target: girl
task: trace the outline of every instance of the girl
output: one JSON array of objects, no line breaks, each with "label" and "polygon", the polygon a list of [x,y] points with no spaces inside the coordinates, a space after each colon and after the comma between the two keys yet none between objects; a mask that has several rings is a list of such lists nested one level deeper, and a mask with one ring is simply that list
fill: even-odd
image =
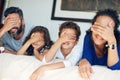
[{"label": "girl", "polygon": [[47,28],[46,28],[42,26],[37,26],[33,28],[28,36],[28,38],[27,36],[23,46],[22,45],[21,49],[19,49],[17,53],[18,55],[22,54],[29,55],[35,55],[37,59],[38,59],[42,61],[43,57],[51,46],[52,45],[52,41],[51,41],[49,33]]}]

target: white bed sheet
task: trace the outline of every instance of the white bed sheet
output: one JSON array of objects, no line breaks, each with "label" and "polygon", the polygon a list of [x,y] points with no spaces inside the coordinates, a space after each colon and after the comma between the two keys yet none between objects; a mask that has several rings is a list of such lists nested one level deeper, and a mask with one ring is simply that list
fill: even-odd
[{"label": "white bed sheet", "polygon": [[[0,55],[0,80],[28,80],[30,75],[31,75],[33,71],[41,65],[43,65],[43,63],[42,63],[33,56],[17,55],[16,55],[5,53],[1,54]],[[58,69],[44,72],[41,76],[38,76],[42,79],[41,80],[85,80],[83,79],[82,79],[78,73],[78,66],[73,66],[73,67]],[[93,73],[90,80],[120,80],[120,70],[115,70],[113,71],[107,68],[108,67],[98,66],[92,66],[94,73],[94,75]],[[39,80],[41,79],[37,79]]]}]

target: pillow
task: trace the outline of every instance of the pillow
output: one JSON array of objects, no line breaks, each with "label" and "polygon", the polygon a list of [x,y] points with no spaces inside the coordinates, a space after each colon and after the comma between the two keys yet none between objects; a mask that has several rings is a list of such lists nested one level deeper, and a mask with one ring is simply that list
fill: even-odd
[{"label": "pillow", "polygon": [[[81,78],[78,72],[78,66],[73,66],[73,67],[58,69],[50,71],[47,71],[43,73],[43,74],[39,76],[38,80],[85,80]],[[100,66],[96,65],[97,66],[92,66],[93,70],[94,73],[91,75],[90,80],[119,80],[120,78],[120,70],[115,70],[113,71],[104,66]]]}]

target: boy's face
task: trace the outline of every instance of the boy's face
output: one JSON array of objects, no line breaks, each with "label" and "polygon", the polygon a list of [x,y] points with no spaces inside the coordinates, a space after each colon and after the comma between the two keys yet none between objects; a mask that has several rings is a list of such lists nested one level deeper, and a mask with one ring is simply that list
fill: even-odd
[{"label": "boy's face", "polygon": [[[64,28],[66,29],[63,29],[60,35],[60,37],[62,33],[65,32],[65,35],[63,36],[68,36],[69,38],[72,37],[71,40],[65,41],[66,42],[62,43],[61,48],[65,50],[72,50],[72,49],[77,43],[76,37],[76,33],[75,30],[68,28]],[[73,37],[74,34],[74,39]],[[72,40],[72,38],[73,38],[73,39]]]}]

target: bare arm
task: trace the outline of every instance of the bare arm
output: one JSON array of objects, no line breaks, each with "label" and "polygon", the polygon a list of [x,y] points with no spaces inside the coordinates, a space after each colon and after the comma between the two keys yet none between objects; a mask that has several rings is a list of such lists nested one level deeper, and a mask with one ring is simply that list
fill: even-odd
[{"label": "bare arm", "polygon": [[36,69],[30,77],[30,80],[37,80],[38,76],[40,75],[45,71],[56,69],[63,68],[65,67],[63,62],[56,62],[58,63],[44,65],[39,67],[40,68]]},{"label": "bare arm", "polygon": [[109,41],[108,42],[109,47],[110,45],[114,45],[114,49],[108,48],[108,56],[107,63],[109,67],[115,65],[119,60],[117,48],[116,41],[117,40],[113,38],[113,41],[112,39]]},{"label": "bare arm", "polygon": [[11,50],[5,49],[4,53],[8,53],[15,54],[17,53],[17,51],[13,51]]},{"label": "bare arm", "polygon": [[41,61],[43,60],[44,54],[45,56],[48,50],[44,50],[44,52],[42,54],[38,52],[40,51],[36,50],[38,49],[34,49],[34,54],[37,59]]},{"label": "bare arm", "polygon": [[17,55],[22,55],[26,53],[26,51],[31,44],[30,40],[29,40],[17,51]]},{"label": "bare arm", "polygon": [[58,49],[60,48],[62,41],[61,42],[59,38],[52,46],[48,52],[45,56],[46,63],[47,62],[48,62],[54,59],[54,57]]}]

